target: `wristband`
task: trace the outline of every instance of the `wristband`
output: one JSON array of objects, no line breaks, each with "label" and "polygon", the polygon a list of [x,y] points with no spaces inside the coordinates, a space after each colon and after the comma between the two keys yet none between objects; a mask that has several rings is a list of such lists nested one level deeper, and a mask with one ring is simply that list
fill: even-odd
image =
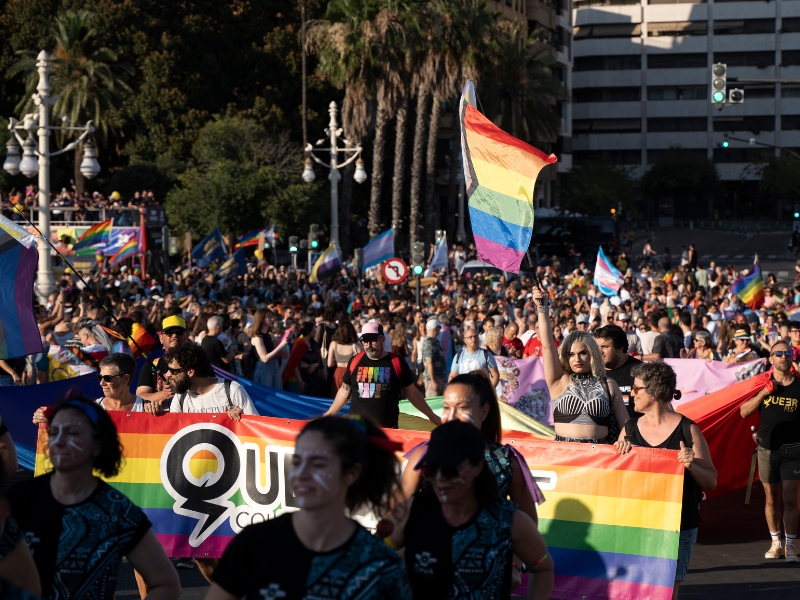
[{"label": "wristband", "polygon": [[549,556],[549,552],[545,552],[544,556],[534,563],[528,566],[531,567],[535,567],[537,566],[546,560]]},{"label": "wristband", "polygon": [[538,313],[547,313],[549,310],[550,306],[548,305],[544,305],[540,306],[537,306],[536,311]]},{"label": "wristband", "polygon": [[385,537],[384,539],[383,537],[383,542],[389,547],[395,550],[399,550],[399,549],[391,539],[390,537]]}]

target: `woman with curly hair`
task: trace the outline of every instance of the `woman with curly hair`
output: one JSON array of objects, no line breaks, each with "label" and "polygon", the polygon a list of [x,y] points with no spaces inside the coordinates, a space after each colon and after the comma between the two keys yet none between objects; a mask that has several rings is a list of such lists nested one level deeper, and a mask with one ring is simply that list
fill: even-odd
[{"label": "woman with curly hair", "polygon": [[48,455],[54,469],[48,473],[18,484],[10,489],[8,495],[11,511],[29,543],[41,580],[43,598],[76,598],[88,593],[100,600],[110,600],[114,597],[120,563],[124,556],[141,575],[149,590],[149,599],[177,599],[180,595],[180,584],[176,571],[153,532],[149,521],[141,509],[95,474],[108,478],[118,475],[123,458],[121,444],[113,421],[102,407],[87,399],[73,395],[56,406],[48,416]]}]

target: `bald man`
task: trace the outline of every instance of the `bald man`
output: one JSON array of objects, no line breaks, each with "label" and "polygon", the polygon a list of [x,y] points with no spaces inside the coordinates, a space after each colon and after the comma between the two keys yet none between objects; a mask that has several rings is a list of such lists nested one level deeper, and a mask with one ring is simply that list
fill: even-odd
[{"label": "bald man", "polygon": [[668,317],[661,317],[658,321],[658,328],[659,334],[654,340],[652,352],[644,356],[644,360],[649,361],[653,361],[668,358],[680,358],[683,347],[683,340],[682,336],[676,334],[671,331],[671,325]]}]

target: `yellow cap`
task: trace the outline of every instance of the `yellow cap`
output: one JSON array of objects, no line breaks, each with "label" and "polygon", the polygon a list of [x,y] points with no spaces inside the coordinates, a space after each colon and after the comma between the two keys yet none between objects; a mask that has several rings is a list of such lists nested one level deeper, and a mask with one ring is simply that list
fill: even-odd
[{"label": "yellow cap", "polygon": [[161,330],[164,331],[171,328],[180,328],[185,330],[187,329],[185,320],[181,317],[176,315],[165,318],[162,322],[162,326]]}]

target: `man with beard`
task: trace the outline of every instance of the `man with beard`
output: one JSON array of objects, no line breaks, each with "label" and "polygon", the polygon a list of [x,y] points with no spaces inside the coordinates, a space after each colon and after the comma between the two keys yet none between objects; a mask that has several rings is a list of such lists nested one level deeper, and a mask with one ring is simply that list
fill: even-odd
[{"label": "man with beard", "polygon": [[[242,414],[259,416],[252,401],[242,386],[235,382],[221,379],[216,377],[206,352],[202,347],[190,342],[183,342],[176,345],[168,350],[162,359],[167,365],[168,380],[169,386],[174,392],[170,407],[170,413],[218,413],[227,412],[228,416],[235,421],[240,421]],[[208,558],[195,558],[198,567],[204,577],[211,583],[211,576],[218,563],[218,559]]]},{"label": "man with beard", "polygon": [[413,383],[413,377],[407,363],[395,354],[385,351],[384,344],[385,338],[383,328],[380,324],[372,322],[364,325],[361,331],[360,341],[366,351],[357,354],[350,359],[339,390],[330,407],[324,416],[336,415],[350,399],[350,412],[371,418],[382,428],[398,428],[399,412],[399,401],[402,394],[433,423],[440,424],[441,419],[435,415]]},{"label": "man with beard", "polygon": [[[152,414],[156,414],[169,408],[169,402],[174,395],[174,391],[167,383],[168,364],[166,360],[157,358],[151,363],[143,367],[140,372],[137,384],[136,395],[142,398],[145,402],[145,411]],[[163,319],[161,329],[159,333],[159,338],[164,349],[168,350],[180,344],[188,341],[188,335],[185,321],[181,316],[173,315]]]},{"label": "man with beard", "polygon": [[628,354],[628,336],[622,328],[616,325],[607,325],[596,330],[594,335],[601,352],[606,370],[606,375],[617,383],[619,387],[630,418],[634,419],[643,415],[635,411],[632,392],[634,378],[631,371],[634,367],[642,362]]}]

